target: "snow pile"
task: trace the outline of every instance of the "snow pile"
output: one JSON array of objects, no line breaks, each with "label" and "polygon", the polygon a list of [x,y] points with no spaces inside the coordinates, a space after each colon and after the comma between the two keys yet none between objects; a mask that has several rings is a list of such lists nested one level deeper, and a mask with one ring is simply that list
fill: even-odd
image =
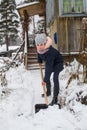
[{"label": "snow pile", "polygon": [[[7,88],[5,85],[4,87],[0,86],[0,129],[3,130],[30,130],[28,129],[37,130],[87,130],[87,125],[86,121],[87,117],[87,106],[81,103],[82,101],[81,102],[82,97],[85,97],[87,93],[87,84],[82,83],[82,81],[79,81],[77,78],[73,80],[69,83],[67,89],[66,86],[71,74],[72,67],[70,66],[65,67],[65,68],[60,74],[60,93],[59,97],[63,99],[64,101],[62,107],[62,109],[59,109],[57,105],[51,106],[48,107],[48,109],[42,110],[35,114],[35,104],[40,103],[44,103],[44,98],[41,97],[42,91],[41,81],[40,74],[39,70],[36,70],[26,71],[22,63],[22,65],[21,65],[17,67],[11,68],[7,71],[6,70]],[[49,96],[49,100],[53,99]],[[52,80],[51,76],[51,82],[53,86]]]}]

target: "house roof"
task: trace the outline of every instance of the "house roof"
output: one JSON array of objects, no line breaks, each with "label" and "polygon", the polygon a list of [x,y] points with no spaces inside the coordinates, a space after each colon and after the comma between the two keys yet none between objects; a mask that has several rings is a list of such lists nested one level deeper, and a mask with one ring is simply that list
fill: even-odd
[{"label": "house roof", "polygon": [[21,17],[24,17],[24,12],[26,9],[28,16],[38,15],[36,14],[40,15],[44,15],[45,14],[45,10],[46,6],[45,8],[45,2],[32,2],[30,3],[29,3],[17,6],[17,9]]}]

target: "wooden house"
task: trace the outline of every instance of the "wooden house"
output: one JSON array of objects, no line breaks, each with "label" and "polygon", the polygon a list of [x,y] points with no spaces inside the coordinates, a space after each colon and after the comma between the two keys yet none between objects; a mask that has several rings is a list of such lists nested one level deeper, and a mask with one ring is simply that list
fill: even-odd
[{"label": "wooden house", "polygon": [[[75,58],[82,64],[86,66],[86,78],[87,76],[87,30],[86,26],[85,28],[82,26],[86,25],[87,15],[87,0],[47,0],[46,3],[46,24],[49,29],[50,27],[50,34],[53,40],[53,46],[57,49],[63,54],[65,61],[71,62]],[[84,51],[85,49],[85,54],[81,54],[80,56],[80,52]],[[85,20],[84,24],[82,21],[83,21],[83,19],[85,19],[84,22]]]},{"label": "wooden house", "polygon": [[82,19],[87,16],[87,0],[47,0],[46,7],[46,24],[50,29],[50,34],[53,40],[53,46],[62,52],[67,53],[71,52],[69,53],[75,52],[79,52],[81,48],[81,38],[82,30],[81,32],[82,24]]}]

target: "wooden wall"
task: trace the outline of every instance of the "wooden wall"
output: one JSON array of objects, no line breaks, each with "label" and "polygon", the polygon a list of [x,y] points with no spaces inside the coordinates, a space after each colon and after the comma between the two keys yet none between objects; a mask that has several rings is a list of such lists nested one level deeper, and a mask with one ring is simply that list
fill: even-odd
[{"label": "wooden wall", "polygon": [[59,18],[59,24],[58,22],[59,30],[58,31],[60,35],[59,36],[59,40],[60,50],[63,51],[67,51],[71,52],[76,51],[74,52],[79,51],[80,47],[81,35],[81,29],[80,31],[82,23],[82,18],[74,17],[67,17],[69,18],[65,17],[67,18]]},{"label": "wooden wall", "polygon": [[[81,38],[82,30],[81,32],[82,24],[82,17],[66,17],[64,18],[58,17],[58,19],[54,19],[54,21],[51,25],[51,27],[50,25],[51,36],[53,40],[53,46],[60,50],[62,52],[78,52],[80,50]],[[58,38],[58,42],[56,45],[54,42],[54,33],[57,32]]]}]

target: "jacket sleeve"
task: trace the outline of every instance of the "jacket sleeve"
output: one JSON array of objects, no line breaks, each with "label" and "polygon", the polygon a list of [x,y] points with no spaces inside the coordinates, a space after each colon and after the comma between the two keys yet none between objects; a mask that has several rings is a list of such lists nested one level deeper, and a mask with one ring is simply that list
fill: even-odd
[{"label": "jacket sleeve", "polygon": [[42,58],[41,60],[39,53],[38,55],[38,63],[42,63]]}]

